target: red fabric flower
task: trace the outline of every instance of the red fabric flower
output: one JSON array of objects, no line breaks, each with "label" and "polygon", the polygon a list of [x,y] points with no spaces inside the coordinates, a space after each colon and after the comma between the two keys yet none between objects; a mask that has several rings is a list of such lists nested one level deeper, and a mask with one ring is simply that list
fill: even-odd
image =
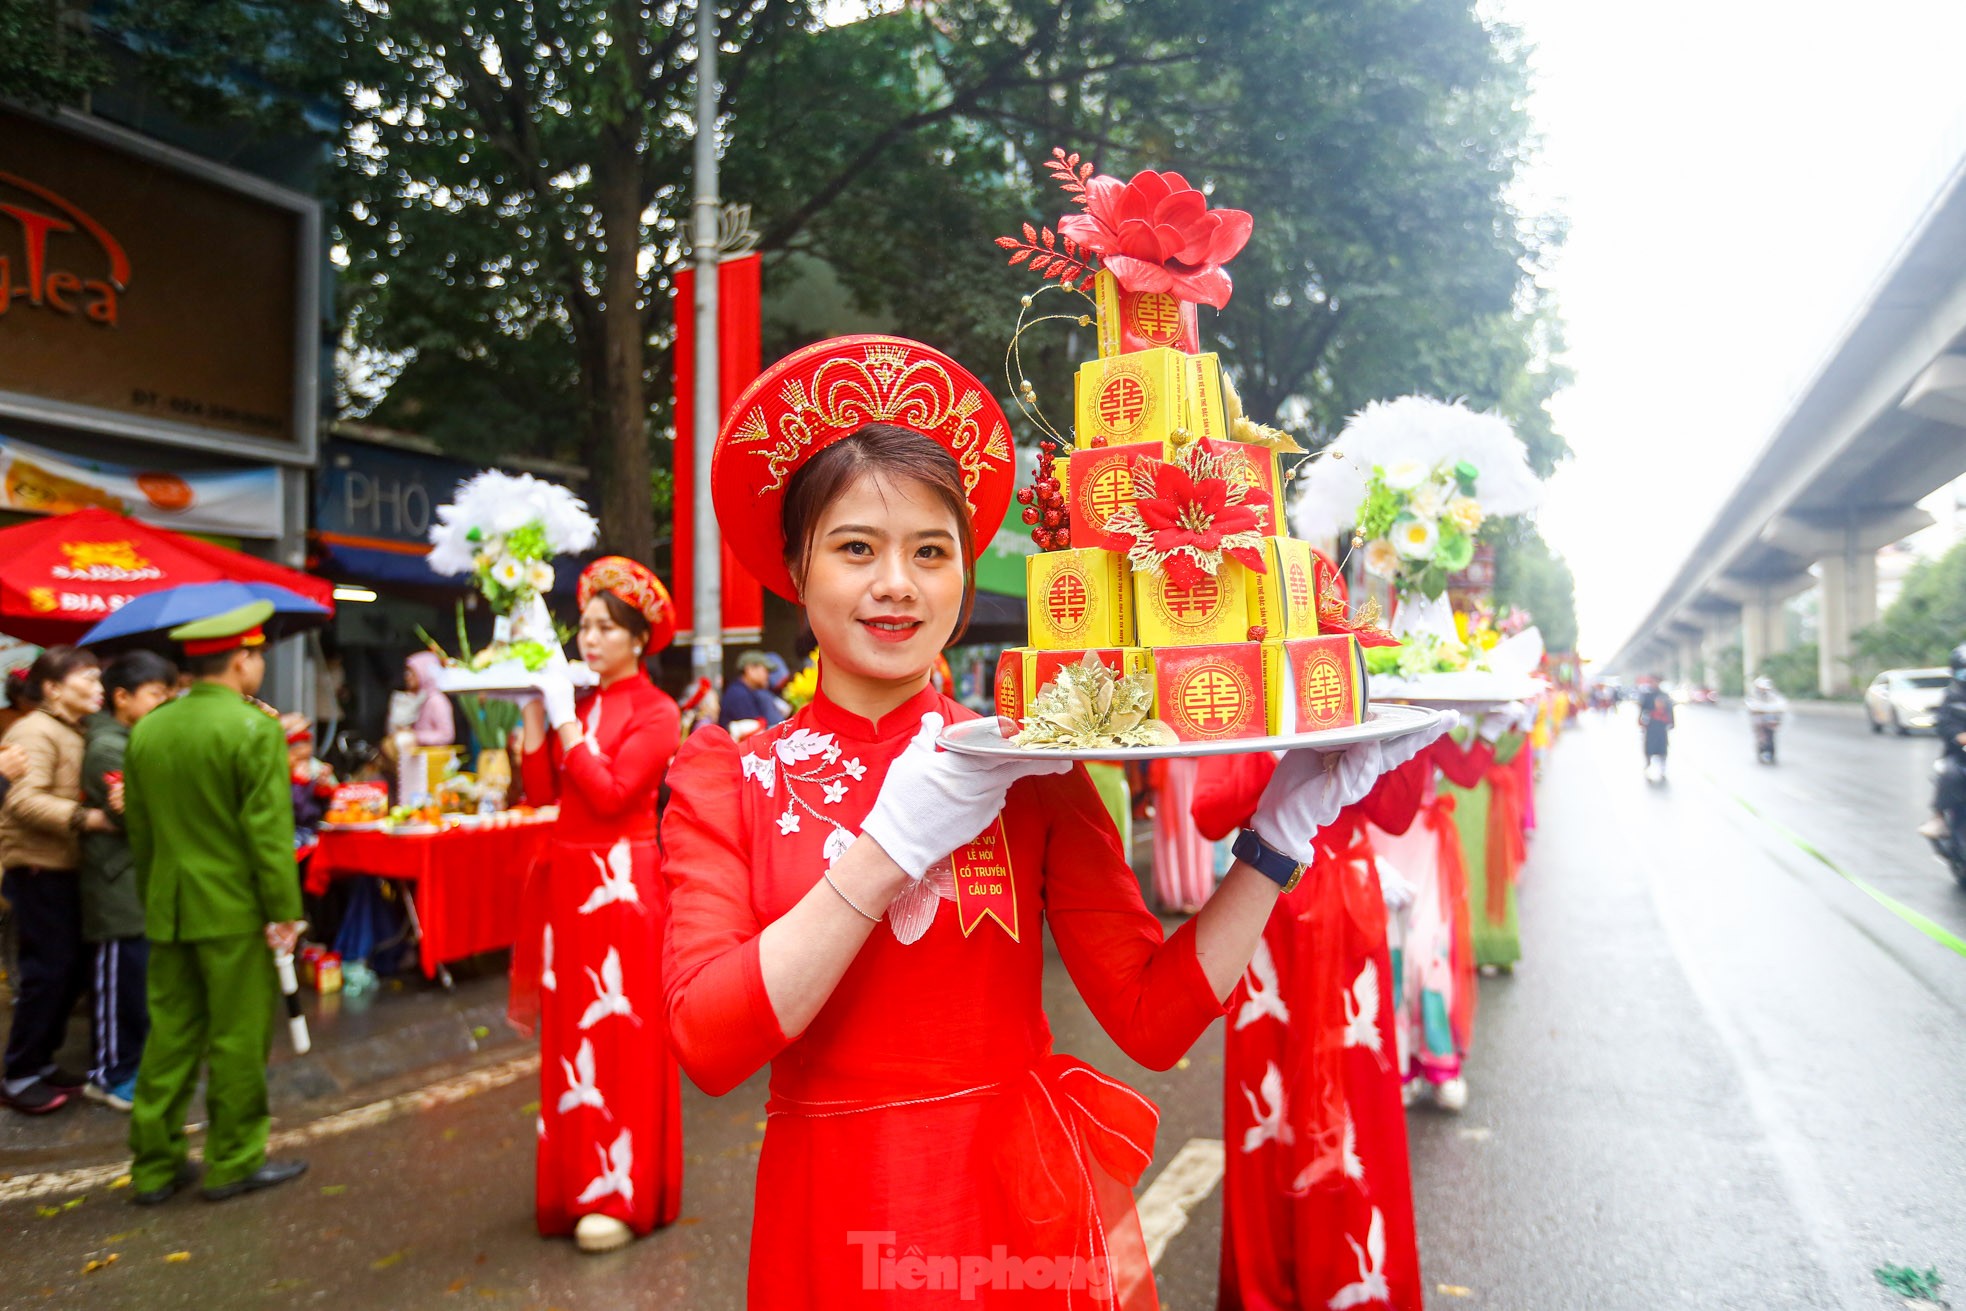
[{"label": "red fabric flower", "polygon": [[1170,581],[1179,587],[1192,587],[1209,573],[1196,563],[1198,557],[1182,549],[1187,547],[1205,556],[1219,551],[1261,573],[1266,567],[1259,551],[1243,547],[1224,548],[1223,539],[1236,533],[1261,532],[1262,520],[1255,507],[1231,502],[1228,481],[1218,477],[1194,478],[1180,465],[1166,464],[1155,470],[1154,486],[1158,496],[1137,500],[1137,513],[1151,532],[1150,549],[1165,558],[1163,566]]},{"label": "red fabric flower", "polygon": [[1143,170],[1126,183],[1106,174],[1087,181],[1083,199],[1087,213],[1061,218],[1058,231],[1097,253],[1122,288],[1134,293],[1165,292],[1183,300],[1224,308],[1232,293],[1232,282],[1222,266],[1242,250],[1252,231],[1252,215],[1236,209],[1208,209],[1206,198],[1178,173]]}]

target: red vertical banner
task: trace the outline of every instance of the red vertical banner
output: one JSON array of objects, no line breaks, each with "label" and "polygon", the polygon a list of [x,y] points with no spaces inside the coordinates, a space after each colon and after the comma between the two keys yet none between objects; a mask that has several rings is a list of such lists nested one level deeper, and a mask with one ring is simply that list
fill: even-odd
[{"label": "red vertical banner", "polygon": [[[693,631],[695,541],[694,522],[696,454],[694,444],[694,381],[695,359],[694,269],[685,268],[677,274],[675,288],[675,434],[673,506],[672,597],[677,606],[679,631]],[[719,330],[720,417],[761,370],[760,255],[724,260],[719,267]],[[760,633],[763,617],[762,589],[724,545],[722,549],[722,625],[726,639],[751,640]]]}]

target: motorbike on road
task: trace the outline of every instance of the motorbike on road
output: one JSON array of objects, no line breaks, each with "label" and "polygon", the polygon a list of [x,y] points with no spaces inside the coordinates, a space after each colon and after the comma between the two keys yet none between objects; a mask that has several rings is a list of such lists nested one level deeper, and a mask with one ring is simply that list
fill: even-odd
[{"label": "motorbike on road", "polygon": [[[1956,881],[1966,889],[1966,805],[1955,805],[1945,812],[1946,831],[1942,836],[1924,831],[1941,861],[1947,864]],[[1935,796],[1942,797],[1966,794],[1966,789],[1959,788],[1957,774],[1966,771],[1966,766],[1949,756],[1934,762]]]},{"label": "motorbike on road", "polygon": [[1770,679],[1764,677],[1756,680],[1750,689],[1744,703],[1755,738],[1757,758],[1760,763],[1770,765],[1776,764],[1776,734],[1784,719],[1788,707],[1787,702]]}]

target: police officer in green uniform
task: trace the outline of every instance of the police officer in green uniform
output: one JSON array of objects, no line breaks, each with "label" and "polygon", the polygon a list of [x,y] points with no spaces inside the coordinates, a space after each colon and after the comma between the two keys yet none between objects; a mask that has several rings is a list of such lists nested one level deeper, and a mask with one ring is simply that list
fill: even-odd
[{"label": "police officer in green uniform", "polygon": [[302,912],[294,849],[286,738],[277,720],[251,700],[265,674],[263,625],[274,607],[260,602],[170,631],[183,646],[194,682],[186,694],[145,716],[131,734],[125,762],[125,819],[151,948],[147,995],[152,1027],[137,1076],[131,1120],[132,1190],[137,1204],[160,1204],[194,1181],[184,1124],[202,1060],[208,1068],[204,1196],[214,1201],[288,1181],[306,1171],[306,1162],[266,1160],[269,1114],[265,1072],[278,993],[272,950],[292,950]]}]

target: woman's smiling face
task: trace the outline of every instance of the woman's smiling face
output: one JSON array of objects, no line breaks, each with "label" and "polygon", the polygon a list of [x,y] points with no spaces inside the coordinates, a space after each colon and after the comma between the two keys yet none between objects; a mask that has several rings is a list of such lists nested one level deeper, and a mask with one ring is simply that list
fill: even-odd
[{"label": "woman's smiling face", "polygon": [[800,591],[821,652],[828,694],[836,700],[858,699],[924,680],[960,617],[966,581],[957,521],[949,508],[921,483],[872,473],[857,478],[821,512],[813,531]]}]

